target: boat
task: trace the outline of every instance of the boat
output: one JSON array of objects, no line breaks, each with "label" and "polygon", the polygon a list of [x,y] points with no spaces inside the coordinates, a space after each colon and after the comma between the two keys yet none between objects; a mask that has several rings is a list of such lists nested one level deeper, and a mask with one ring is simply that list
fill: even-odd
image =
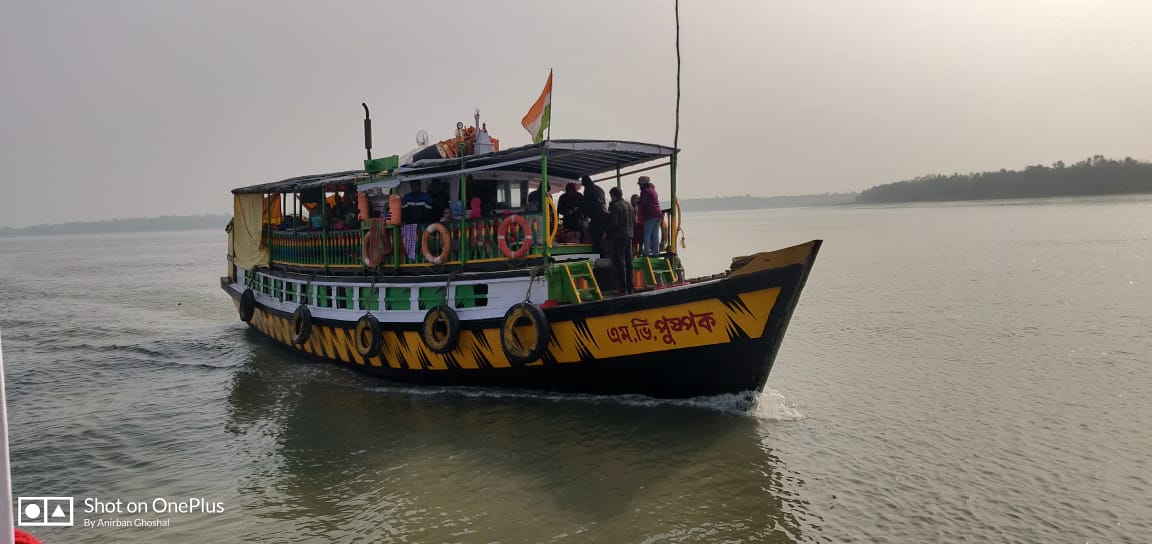
[{"label": "boat", "polygon": [[[229,229],[227,274],[219,279],[245,324],[303,357],[332,362],[402,384],[504,388],[595,394],[636,394],[669,399],[762,391],[822,241],[735,257],[725,273],[691,279],[684,274],[676,241],[683,217],[676,197],[678,149],[657,144],[609,140],[556,139],[502,150],[477,115],[473,126],[458,123],[455,136],[429,146],[423,134],[414,153],[372,158],[370,117],[364,105],[366,158],[362,169],[299,177],[234,189],[234,217]],[[660,255],[633,258],[633,290],[616,284],[608,256],[588,241],[587,228],[565,229],[553,197],[586,176],[592,183],[618,186],[641,173],[668,169],[670,206],[662,210]],[[427,200],[402,198],[424,183],[432,186]],[[435,206],[434,217],[415,217],[407,211]],[[485,196],[479,218],[469,208]]]}]

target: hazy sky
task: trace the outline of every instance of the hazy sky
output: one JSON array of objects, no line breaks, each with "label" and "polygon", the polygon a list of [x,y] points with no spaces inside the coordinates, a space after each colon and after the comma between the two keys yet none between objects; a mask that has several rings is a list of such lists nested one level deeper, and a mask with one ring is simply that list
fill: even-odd
[{"label": "hazy sky", "polygon": [[[672,1],[257,2],[57,1],[7,0],[0,14],[0,226],[174,214],[231,213],[231,188],[307,174],[362,167],[361,101],[373,108],[376,156],[409,151],[420,128],[436,140],[450,137],[456,121],[470,121],[475,107],[505,148],[530,142],[519,123],[554,68],[553,138],[629,139],[672,144],[676,70]],[[682,85],[680,194],[686,197],[741,194],[772,195],[851,191],[925,174],[992,170],[1102,155],[1152,160],[1152,2],[1067,0],[681,1]]]}]

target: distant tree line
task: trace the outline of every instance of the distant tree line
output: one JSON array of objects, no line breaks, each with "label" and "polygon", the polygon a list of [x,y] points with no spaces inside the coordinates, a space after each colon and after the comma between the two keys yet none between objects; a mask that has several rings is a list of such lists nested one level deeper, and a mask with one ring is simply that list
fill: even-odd
[{"label": "distant tree line", "polygon": [[1022,171],[1001,169],[997,172],[925,176],[906,181],[879,185],[861,192],[855,199],[856,203],[922,202],[1076,196],[1146,193],[1152,193],[1152,163],[1131,159],[1115,160],[1096,155],[1071,165],[1059,161],[1050,166],[1038,165],[1025,167]]},{"label": "distant tree line", "polygon": [[825,193],[817,194],[786,196],[760,197],[748,195],[690,199],[685,198],[679,199],[683,211],[717,211],[748,210],[770,208],[787,208],[821,206],[832,206],[853,203],[859,193]]},{"label": "distant tree line", "polygon": [[110,220],[39,225],[22,228],[0,228],[0,236],[23,235],[43,235],[134,232],[184,230],[223,229],[231,219],[231,215],[204,215],[200,216],[165,216],[149,218],[117,219]]}]

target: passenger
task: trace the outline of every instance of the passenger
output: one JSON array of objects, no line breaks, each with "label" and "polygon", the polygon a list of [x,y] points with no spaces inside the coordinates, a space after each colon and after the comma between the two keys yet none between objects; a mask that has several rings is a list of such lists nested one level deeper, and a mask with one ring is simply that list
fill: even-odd
[{"label": "passenger", "polygon": [[658,195],[648,176],[640,176],[638,182],[640,189],[640,205],[638,213],[643,224],[643,239],[641,255],[649,257],[658,257],[660,248],[660,225],[662,214]]},{"label": "passenger", "polygon": [[607,223],[607,235],[612,243],[611,257],[617,288],[618,294],[629,294],[634,293],[632,255],[632,236],[636,222],[636,216],[635,211],[629,202],[624,200],[622,196],[622,190],[618,187],[612,187],[610,193],[612,202],[609,208],[609,217]]},{"label": "passenger", "polygon": [[409,223],[416,224],[429,222],[431,216],[432,206],[432,200],[430,195],[424,191],[424,183],[419,181],[411,184],[411,191],[402,198],[403,217],[404,223]]},{"label": "passenger", "polygon": [[[634,255],[642,255],[641,248],[643,233],[643,223],[638,212],[637,215],[637,220],[633,232],[633,246],[632,250]],[[630,196],[630,202],[634,209],[639,211],[640,197],[637,193]]]},{"label": "passenger", "polygon": [[581,219],[580,208],[582,196],[578,190],[576,183],[570,182],[565,186],[565,192],[558,198],[558,212],[563,216],[563,228],[568,231],[573,232],[577,232],[581,231]]},{"label": "passenger", "polygon": [[584,192],[580,207],[583,213],[590,221],[590,241],[593,247],[593,251],[602,254],[607,253],[605,241],[605,228],[609,214],[607,204],[603,190],[594,183],[589,176],[582,176],[581,181],[584,188]]},{"label": "passenger", "polygon": [[355,190],[347,190],[344,195],[344,201],[343,208],[345,229],[359,229],[359,213],[357,197]]},{"label": "passenger", "polygon": [[[542,204],[546,205],[542,199],[545,198],[552,199],[551,193],[542,193],[542,188],[538,188],[527,194],[526,211],[531,212],[539,212]],[[550,222],[554,225],[558,224],[557,210],[553,207],[548,206]]]},{"label": "passenger", "polygon": [[525,203],[526,211],[532,212],[539,211],[542,202],[541,197],[541,190],[539,187],[528,193],[527,199]]},{"label": "passenger", "polygon": [[482,202],[480,196],[476,195],[470,197],[468,219],[479,219],[483,217],[482,208]]},{"label": "passenger", "polygon": [[440,181],[436,181],[431,184],[431,187],[428,192],[431,200],[431,213],[429,221],[433,218],[440,218],[445,209],[450,209],[449,200],[449,190],[446,182]]},{"label": "passenger", "polygon": [[343,230],[346,228],[345,223],[345,211],[344,202],[339,192],[334,192],[330,198],[332,203],[326,204],[327,210],[327,223],[330,230]]},{"label": "passenger", "polygon": [[338,193],[334,193],[331,202],[325,200],[324,205],[326,209],[327,219],[328,226],[334,228],[337,223],[342,223],[343,219],[343,210],[342,201]]}]

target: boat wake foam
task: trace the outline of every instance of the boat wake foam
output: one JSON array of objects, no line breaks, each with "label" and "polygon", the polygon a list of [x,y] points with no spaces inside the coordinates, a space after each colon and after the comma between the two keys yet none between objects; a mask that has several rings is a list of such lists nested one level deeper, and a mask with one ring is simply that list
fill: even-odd
[{"label": "boat wake foam", "polygon": [[450,396],[471,398],[518,399],[555,402],[576,402],[644,407],[675,406],[710,410],[733,415],[751,416],[763,420],[787,421],[802,419],[803,415],[796,407],[788,404],[782,394],[770,388],[761,393],[749,392],[679,399],[663,399],[640,395],[599,395],[572,393],[561,393],[493,388],[459,387],[446,387],[364,384],[365,389],[375,391],[425,397]]},{"label": "boat wake foam", "polygon": [[748,413],[760,420],[786,421],[799,420],[805,417],[796,406],[788,404],[783,394],[771,388],[767,388],[758,395]]}]

